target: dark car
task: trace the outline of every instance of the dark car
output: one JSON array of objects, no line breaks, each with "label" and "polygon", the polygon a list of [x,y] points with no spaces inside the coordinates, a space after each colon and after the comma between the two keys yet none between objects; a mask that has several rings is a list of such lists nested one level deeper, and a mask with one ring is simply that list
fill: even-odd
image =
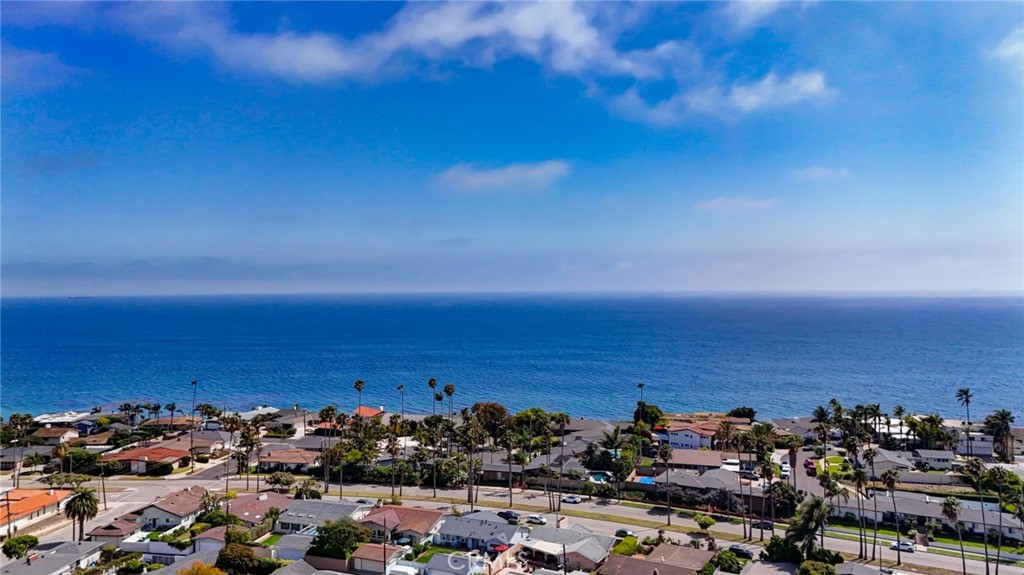
[{"label": "dark car", "polygon": [[756,529],[773,529],[773,524],[771,521],[763,520],[758,520],[751,523],[751,528]]},{"label": "dark car", "polygon": [[507,521],[511,524],[518,524],[520,519],[520,515],[513,511],[507,510],[497,512],[497,515]]},{"label": "dark car", "polygon": [[811,477],[815,477],[817,474],[817,469],[815,466],[811,466],[806,468],[806,474]]},{"label": "dark car", "polygon": [[733,554],[740,558],[751,560],[753,559],[753,553],[749,550],[741,546],[737,545],[733,545],[728,548]]},{"label": "dark car", "polygon": [[636,537],[636,533],[631,530],[627,529],[620,529],[616,531],[615,535],[617,538]]},{"label": "dark car", "polygon": [[748,470],[743,470],[738,474],[741,478],[749,480],[755,480],[759,479],[758,474],[752,471]]}]

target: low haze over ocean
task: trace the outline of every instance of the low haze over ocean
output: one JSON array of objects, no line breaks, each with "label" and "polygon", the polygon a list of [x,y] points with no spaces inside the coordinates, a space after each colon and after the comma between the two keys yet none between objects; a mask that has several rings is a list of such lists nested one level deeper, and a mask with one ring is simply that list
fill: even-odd
[{"label": "low haze over ocean", "polygon": [[398,410],[397,384],[405,383],[408,411],[430,412],[427,378],[456,383],[455,407],[483,400],[497,400],[514,409],[536,406],[580,416],[626,417],[637,399],[636,382],[646,382],[645,399],[673,411],[754,405],[762,416],[805,415],[834,396],[845,404],[880,403],[886,412],[899,403],[919,412],[962,413],[953,396],[957,387],[970,387],[976,395],[971,414],[983,414],[1000,407],[1024,412],[1024,300],[1017,298],[922,299],[914,298],[860,298],[496,296],[345,296],[15,299],[2,301],[2,413],[80,409],[115,401],[176,401],[188,411],[192,379],[200,380],[198,401],[239,408],[260,404],[317,408],[330,402],[349,410],[357,405],[352,381],[365,379],[364,403]]}]

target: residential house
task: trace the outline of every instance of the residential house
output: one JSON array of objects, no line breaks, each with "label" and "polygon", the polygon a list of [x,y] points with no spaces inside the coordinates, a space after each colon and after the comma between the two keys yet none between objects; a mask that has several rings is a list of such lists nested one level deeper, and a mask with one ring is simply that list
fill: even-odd
[{"label": "residential house", "polygon": [[300,438],[293,440],[289,440],[289,444],[294,448],[317,452],[321,452],[326,448],[328,449],[340,442],[340,437],[327,435],[326,433],[321,434],[320,430],[316,430],[318,435],[306,435]]},{"label": "residential house", "polygon": [[218,557],[219,550],[209,549],[175,557],[164,558],[164,561],[160,561],[165,567],[148,571],[148,575],[176,575],[181,571],[189,569],[197,564],[214,565]]},{"label": "residential house", "polygon": [[1014,427],[1016,428],[1011,428],[1011,455],[1015,458],[1020,458],[1024,457],[1024,428]]},{"label": "residential house", "polygon": [[240,519],[247,528],[253,527],[263,522],[269,510],[275,507],[283,513],[296,501],[289,496],[273,492],[262,492],[242,494],[230,502],[230,514]]},{"label": "residential house", "polygon": [[501,546],[510,547],[520,541],[527,533],[526,529],[517,525],[511,525],[504,519],[491,512],[482,511],[460,517],[446,516],[433,538],[433,543],[439,545],[458,548],[476,549],[482,551],[489,551]]},{"label": "residential house", "polygon": [[33,418],[34,422],[42,426],[48,425],[62,427],[68,427],[80,420],[89,417],[91,413],[68,411],[67,412],[42,414]]},{"label": "residential house", "polygon": [[43,440],[46,445],[55,445],[73,441],[79,438],[79,432],[76,428],[54,427],[49,424],[37,429],[32,435]]},{"label": "residential house", "polygon": [[228,529],[237,529],[239,528],[225,525],[209,529],[193,537],[194,546],[196,551],[214,550],[218,551],[224,547],[226,543],[226,533]]},{"label": "residential house", "polygon": [[519,542],[532,561],[546,565],[592,572],[606,559],[617,540],[613,537],[599,535],[580,525],[576,525],[565,529],[553,527],[536,526],[531,529],[526,537]]},{"label": "residential house", "polygon": [[309,467],[314,465],[319,460],[320,456],[317,452],[301,449],[279,449],[262,456],[259,463],[261,470],[265,472],[283,471],[287,472],[308,473]]},{"label": "residential house", "polygon": [[[273,572],[273,575],[312,575],[316,574],[321,575],[330,575],[322,571],[321,571],[306,561],[301,556],[284,567]],[[284,559],[286,558],[278,556],[279,559]]]},{"label": "residential house", "polygon": [[994,457],[995,448],[994,443],[994,437],[981,431],[973,430],[967,432],[961,432],[958,439],[957,450],[958,453],[984,459],[990,459]]},{"label": "residential house", "polygon": [[8,489],[0,493],[0,525],[3,533],[19,531],[45,519],[58,515],[62,512],[67,499],[71,496],[72,492],[68,490],[44,489]]},{"label": "residential house", "polygon": [[372,541],[379,542],[385,541],[406,544],[418,544],[431,540],[436,533],[444,513],[440,511],[413,507],[384,505],[375,509],[360,520],[361,524],[371,530]]},{"label": "residential house", "polygon": [[142,422],[141,426],[149,428],[154,428],[169,431],[180,431],[199,426],[202,420],[198,417],[192,416],[179,415],[172,417],[155,417]]},{"label": "residential house", "polygon": [[17,445],[0,449],[0,470],[6,471],[13,470],[16,464],[21,467],[25,458],[35,453],[42,453],[48,460],[53,446],[25,446]]},{"label": "residential house", "polygon": [[356,573],[375,574],[388,573],[390,569],[405,553],[405,548],[397,546],[374,544],[364,544],[357,548],[349,559],[349,569]]},{"label": "residential house", "polygon": [[297,561],[303,558],[312,544],[314,535],[293,533],[284,535],[273,545],[277,558],[287,560]]},{"label": "residential house", "polygon": [[945,450],[933,450],[917,449],[912,452],[914,463],[922,467],[935,470],[952,470],[956,456],[953,451]]},{"label": "residential house", "polygon": [[872,479],[880,478],[884,472],[889,470],[904,471],[912,470],[916,467],[905,452],[898,452],[879,448],[872,466],[867,465],[864,461],[859,462],[870,475],[873,467],[875,475]]},{"label": "residential house", "polygon": [[586,477],[587,470],[580,460],[574,456],[567,454],[563,456],[557,453],[540,455],[535,458],[525,466],[525,471],[528,476],[543,476],[543,469],[546,465],[552,475],[560,472],[565,476],[577,475],[580,477]]},{"label": "residential house", "polygon": [[310,411],[303,409],[288,408],[284,409],[280,409],[273,415],[274,419],[266,423],[267,429],[284,429],[307,430],[306,420],[310,415]]},{"label": "residential house", "polygon": [[[510,467],[507,463],[497,462],[483,462],[481,468],[481,479],[485,482],[507,482],[509,478],[509,471]],[[511,464],[511,472],[513,481],[517,481],[521,477],[523,466],[519,464]]]},{"label": "residential house", "polygon": [[454,555],[437,553],[430,558],[426,565],[425,575],[469,575],[489,573],[494,570],[488,568],[489,564],[486,558],[481,554],[461,555]]},{"label": "residential house", "polygon": [[353,415],[368,419],[377,417],[381,417],[387,413],[382,406],[378,408],[367,406],[360,406],[355,410],[353,411]]},{"label": "residential house", "polygon": [[361,520],[370,510],[371,506],[356,504],[344,501],[314,500],[295,500],[282,514],[273,531],[280,533],[297,533],[305,530],[312,526],[321,526],[327,523],[346,519]]},{"label": "residential house", "polygon": [[661,543],[647,555],[647,561],[669,565],[698,572],[714,557],[715,552],[703,549],[696,549],[688,545],[674,545],[667,543]]},{"label": "residential house", "polygon": [[199,430],[189,433],[185,433],[158,443],[154,446],[180,451],[191,452],[196,455],[201,454],[210,455],[230,449],[232,445],[232,434],[225,431]]},{"label": "residential house", "polygon": [[788,418],[772,419],[770,422],[780,431],[779,435],[784,435],[786,434],[798,436],[806,443],[816,441],[820,438],[817,429],[818,423],[808,416],[801,418]]},{"label": "residential house", "polygon": [[89,446],[110,446],[112,443],[112,439],[114,434],[114,430],[108,430],[95,433],[79,438],[75,443],[80,443]]},{"label": "residential house", "polygon": [[263,405],[244,412],[238,412],[237,415],[244,421],[250,421],[260,416],[271,417],[275,416],[280,411],[278,408],[269,406]]},{"label": "residential house", "polygon": [[[671,458],[668,462],[668,467],[672,469],[684,469],[702,471],[706,471],[712,469],[717,469],[722,467],[722,453],[717,451],[673,448]],[[662,462],[659,460],[655,462],[656,468],[664,469]]]},{"label": "residential house", "polygon": [[95,528],[87,534],[92,541],[99,541],[111,544],[117,545],[139,533],[142,530],[143,524],[139,515],[133,513],[118,517],[110,523]]},{"label": "residential house", "polygon": [[29,552],[28,556],[23,560],[8,562],[0,571],[1,575],[63,575],[70,574],[80,569],[88,568],[98,562],[105,543],[90,541],[81,541],[77,542],[54,542],[41,544]]},{"label": "residential house", "polygon": [[610,555],[598,571],[598,575],[655,575],[696,575],[697,571],[667,564],[655,563],[645,559],[616,555]]},{"label": "residential house", "polygon": [[102,428],[99,424],[96,417],[90,417],[77,421],[71,426],[78,431],[80,437],[89,436],[101,430]]},{"label": "residential house", "polygon": [[671,421],[665,427],[670,447],[680,449],[698,449],[702,448],[711,449],[714,443],[714,437],[720,427],[720,422],[716,420],[697,422],[679,422]]},{"label": "residential house", "polygon": [[207,491],[204,487],[194,486],[167,495],[140,509],[135,512],[146,530],[166,530],[190,526],[202,512],[202,497]]},{"label": "residential house", "polygon": [[166,464],[175,467],[183,466],[185,458],[189,457],[189,452],[157,446],[151,447],[138,447],[104,455],[101,461],[116,463],[121,467],[122,471],[132,474],[141,474],[149,472],[159,465]]}]

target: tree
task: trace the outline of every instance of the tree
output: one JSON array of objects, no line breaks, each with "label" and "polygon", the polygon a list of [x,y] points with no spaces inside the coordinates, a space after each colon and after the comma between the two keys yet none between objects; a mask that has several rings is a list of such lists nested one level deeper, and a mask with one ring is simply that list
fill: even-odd
[{"label": "tree", "polygon": [[815,549],[819,532],[823,533],[831,507],[822,497],[815,495],[798,507],[786,532],[786,541],[796,544],[805,557]]},{"label": "tree", "polygon": [[620,450],[623,446],[626,443],[621,434],[621,428],[617,426],[610,432],[607,431],[603,432],[603,436],[599,441],[600,446],[607,450],[611,451]]},{"label": "tree", "polygon": [[734,408],[727,413],[727,416],[733,418],[740,418],[753,420],[756,415],[756,411],[754,408],[742,406]]},{"label": "tree", "polygon": [[[872,552],[871,559],[874,560],[876,556],[876,548],[880,557],[881,551],[878,547],[878,503],[876,493],[872,493],[873,511],[873,529]],[[872,482],[876,479],[875,468],[875,462],[878,452],[875,448],[870,447],[863,452],[863,458],[868,465],[870,470],[870,474],[869,478]]]},{"label": "tree", "polygon": [[321,492],[316,487],[316,482],[311,479],[306,479],[299,483],[295,490],[295,499],[302,500],[321,499],[322,497]]},{"label": "tree", "polygon": [[564,438],[566,426],[570,423],[570,418],[568,414],[563,412],[552,415],[552,422],[559,427],[559,431],[560,455],[559,460],[559,473],[557,485],[557,500],[555,503],[558,509],[561,509],[562,488],[562,480],[564,468],[565,455],[564,451],[565,447],[565,442]]},{"label": "tree", "polygon": [[671,504],[671,493],[667,492],[669,480],[669,471],[668,462],[672,459],[673,451],[670,445],[665,443],[660,446],[658,453],[658,457],[663,463],[665,470],[665,479],[663,483],[663,488],[666,489],[667,515],[667,525],[671,526],[672,509]]},{"label": "tree", "polygon": [[866,558],[867,554],[866,545],[866,534],[863,505],[863,496],[868,480],[867,474],[863,468],[856,468],[853,473],[851,479],[856,489],[857,503],[858,507],[859,547],[859,558]]},{"label": "tree", "polygon": [[251,539],[251,534],[246,530],[230,527],[225,531],[224,538],[226,544],[247,544]]},{"label": "tree", "polygon": [[808,560],[800,564],[798,571],[798,575],[836,575],[836,570],[834,566],[828,563],[817,561],[812,561]]},{"label": "tree", "polygon": [[727,573],[740,573],[742,567],[737,556],[732,551],[724,550],[717,553],[713,561],[720,570]]},{"label": "tree", "polygon": [[969,457],[973,455],[973,446],[970,437],[971,422],[970,419],[970,405],[974,396],[970,389],[965,387],[966,388],[960,388],[956,393],[956,398],[961,405],[966,408],[966,429],[968,434],[967,449],[967,456]]},{"label": "tree", "polygon": [[357,413],[361,412],[362,403],[361,398],[361,394],[365,387],[365,383],[361,380],[355,380],[353,387],[357,391],[358,397],[358,406]]},{"label": "tree", "polygon": [[174,414],[177,409],[176,403],[169,403],[164,407],[169,413],[171,417],[170,418],[169,428],[168,429],[173,431],[174,425]]},{"label": "tree", "polygon": [[998,520],[997,537],[997,549],[995,565],[995,574],[998,575],[1001,561],[1003,518],[1004,514],[1002,511],[1005,493],[1010,480],[1009,477],[1010,472],[1003,467],[994,467],[986,472],[986,479],[988,483],[996,493],[998,502],[997,508],[1001,511],[997,513]]},{"label": "tree", "polygon": [[278,471],[270,474],[266,479],[266,483],[283,492],[289,491],[296,481],[296,478],[290,473]]},{"label": "tree", "polygon": [[230,575],[248,575],[254,572],[258,563],[258,559],[251,547],[237,543],[229,543],[222,548],[219,553],[215,564],[216,568],[224,571]]},{"label": "tree", "polygon": [[962,536],[962,529],[961,524],[958,519],[961,511],[961,505],[958,498],[951,496],[947,496],[942,503],[942,514],[950,523],[954,525],[958,536],[961,552],[963,570],[963,574],[967,575],[967,569]]},{"label": "tree", "polygon": [[[895,521],[895,528],[898,542],[900,539],[900,524],[895,495],[895,487],[899,480],[899,476],[897,470],[890,469],[882,473],[881,480],[889,494],[893,504],[893,509]],[[897,565],[901,565],[901,551],[899,545],[897,545]]]},{"label": "tree", "polygon": [[32,535],[22,535],[13,537],[4,542],[2,549],[3,554],[10,559],[19,559],[25,556],[28,552],[39,544],[38,538]]},{"label": "tree", "polygon": [[694,516],[694,520],[697,524],[700,529],[705,532],[705,535],[708,535],[708,531],[712,526],[716,524],[716,520],[712,517],[703,513],[699,513]]},{"label": "tree", "polygon": [[335,522],[328,522],[318,528],[308,553],[315,556],[347,559],[360,544],[370,541],[370,530],[350,519],[343,519]]},{"label": "tree", "polygon": [[184,568],[177,571],[177,575],[226,575],[226,572],[220,569],[215,566],[206,564],[201,562],[196,562],[186,568]]},{"label": "tree", "polygon": [[993,436],[993,440],[994,446],[999,454],[1002,461],[1007,462],[1012,462],[1012,455],[1010,447],[1012,443],[1011,426],[1015,422],[1015,418],[1009,410],[1004,409],[1000,409],[987,416],[984,421],[984,432]]},{"label": "tree", "polygon": [[[85,521],[90,520],[97,516],[99,511],[99,502],[94,489],[79,487],[74,489],[72,494],[66,502],[64,511],[67,518],[78,523],[79,531],[78,540],[84,540],[84,525]],[[74,531],[72,535],[74,539]]]},{"label": "tree", "polygon": [[497,444],[501,438],[509,417],[509,412],[504,406],[496,402],[489,401],[487,402],[478,402],[472,406],[471,411],[485,431],[493,444]]},{"label": "tree", "polygon": [[799,564],[803,559],[800,549],[793,543],[777,535],[772,535],[759,557],[762,561]]},{"label": "tree", "polygon": [[663,417],[663,412],[657,405],[638,402],[637,407],[634,412],[633,417],[634,424],[643,423],[652,428],[660,423]]}]

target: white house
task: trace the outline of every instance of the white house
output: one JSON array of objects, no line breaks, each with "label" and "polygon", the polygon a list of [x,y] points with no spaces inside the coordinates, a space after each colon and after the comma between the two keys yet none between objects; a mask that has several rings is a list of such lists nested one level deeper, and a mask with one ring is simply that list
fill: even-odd
[{"label": "white house", "polygon": [[956,457],[954,452],[946,450],[932,450],[918,449],[913,452],[913,460],[920,465],[926,465],[929,469],[940,470],[951,470],[953,467],[953,463]]},{"label": "white house", "polygon": [[64,542],[44,543],[31,550],[25,560],[10,562],[3,568],[2,575],[61,575],[70,574],[76,570],[86,568],[98,562],[105,542],[87,542]]},{"label": "white house", "polygon": [[406,552],[405,548],[391,545],[373,544],[364,544],[355,550],[349,560],[349,569],[356,572],[379,574],[388,572],[398,559]]},{"label": "white house", "polygon": [[195,520],[202,512],[202,498],[207,489],[198,486],[194,486],[180,491],[174,492],[140,509],[135,512],[146,530],[168,530],[177,528],[182,526],[187,527],[193,524]]},{"label": "white house", "polygon": [[718,422],[705,422],[695,423],[681,422],[669,424],[667,431],[670,447],[680,449],[689,449],[712,448],[714,437],[718,429]]}]

